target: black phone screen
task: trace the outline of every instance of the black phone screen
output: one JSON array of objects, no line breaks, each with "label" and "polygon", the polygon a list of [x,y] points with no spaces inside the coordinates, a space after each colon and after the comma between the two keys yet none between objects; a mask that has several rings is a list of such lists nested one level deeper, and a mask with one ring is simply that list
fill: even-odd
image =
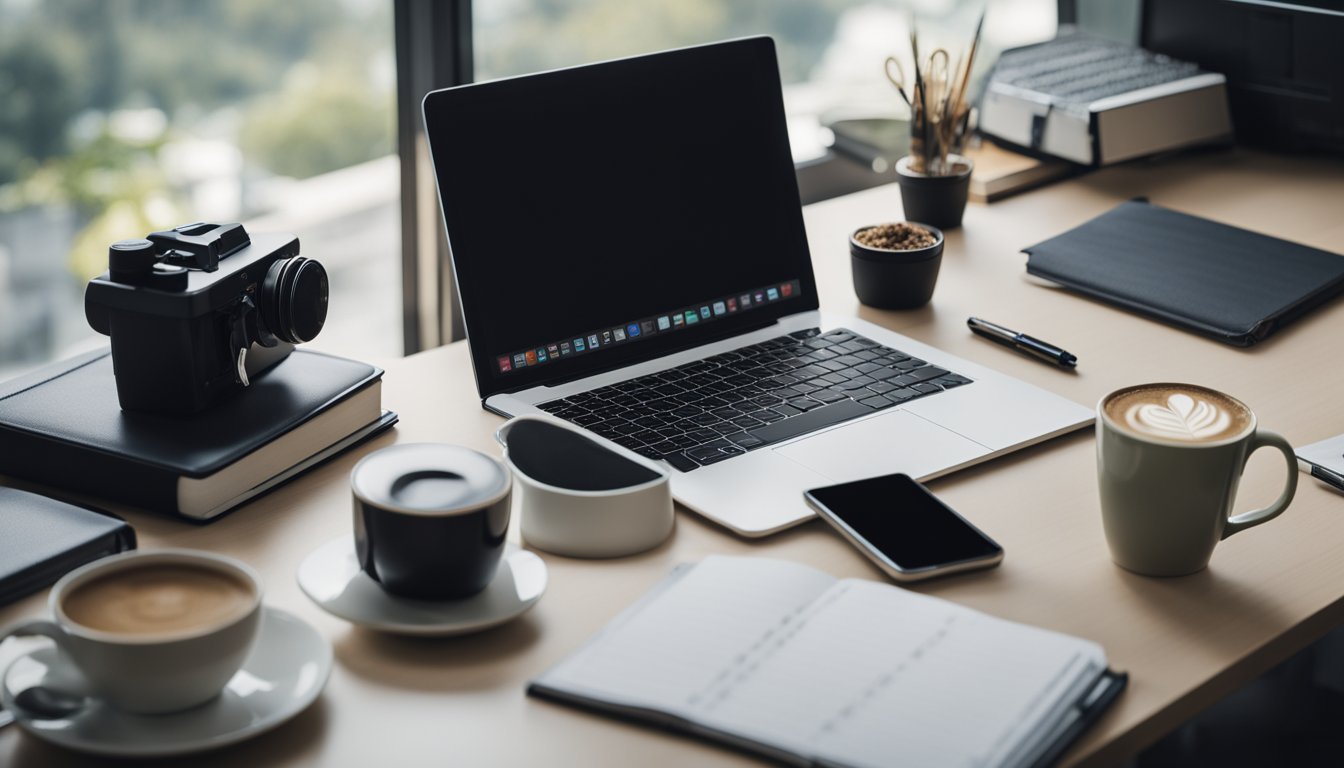
[{"label": "black phone screen", "polygon": [[807,495],[903,570],[914,570],[991,556],[1001,552],[1001,547],[936,498],[920,484],[903,473],[809,490]]}]

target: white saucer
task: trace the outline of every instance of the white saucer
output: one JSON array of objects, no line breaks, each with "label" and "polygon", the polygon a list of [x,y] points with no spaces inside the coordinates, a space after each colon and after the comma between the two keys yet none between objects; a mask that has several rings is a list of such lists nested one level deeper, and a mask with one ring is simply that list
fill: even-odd
[{"label": "white saucer", "polygon": [[60,692],[81,693],[86,686],[77,669],[53,646],[43,647],[19,658],[6,670],[0,690],[0,701],[24,730],[40,739],[73,750],[103,756],[147,758],[182,755],[212,749],[239,742],[276,727],[303,711],[319,696],[332,668],[332,647],[313,627],[287,612],[267,606],[254,650],[220,696],[198,707],[165,715],[138,715],[118,710],[90,697],[84,707],[67,716],[53,718],[30,712],[15,703],[15,697],[26,689],[39,685]]},{"label": "white saucer", "polygon": [[548,578],[545,563],[534,554],[508,542],[495,578],[481,593],[467,598],[445,601],[423,601],[390,595],[373,579],[360,569],[352,536],[346,535],[327,543],[310,554],[298,568],[297,579],[302,591],[323,609],[347,621],[373,629],[400,634],[427,636],[449,636],[476,632],[510,621],[530,609],[544,593]]}]

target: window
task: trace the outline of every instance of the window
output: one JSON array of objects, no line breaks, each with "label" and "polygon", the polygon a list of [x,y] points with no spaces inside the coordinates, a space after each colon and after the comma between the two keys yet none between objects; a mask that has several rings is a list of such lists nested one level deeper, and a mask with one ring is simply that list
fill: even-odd
[{"label": "window", "polygon": [[392,5],[388,0],[209,0],[0,0],[0,227],[0,378],[107,341],[89,328],[83,314],[83,289],[89,278],[105,270],[108,243],[195,220],[244,221],[251,231],[284,231],[299,235],[303,253],[322,262],[331,276],[331,306],[327,327],[311,346],[360,358],[401,355],[399,173],[394,140],[395,63],[392,48]]},{"label": "window", "polygon": [[[855,0],[667,0],[631,3],[626,0],[476,0],[473,4],[476,78],[482,80],[742,36],[768,34],[776,39],[795,161],[818,157],[824,150],[823,122],[833,115],[905,116],[905,108],[883,75],[882,63],[889,54],[908,56],[911,13],[917,14],[921,45],[927,52],[940,45],[955,54],[968,44],[984,0],[908,0],[902,3]],[[976,72],[983,72],[1000,49],[1051,38],[1056,28],[1056,0],[996,0],[989,9]]]},{"label": "window", "polygon": [[[0,0],[0,379],[106,342],[84,320],[82,300],[86,280],[104,270],[108,243],[194,220],[241,220],[252,230],[292,231],[331,274],[332,299],[327,328],[310,346],[363,359],[403,353],[402,262],[403,225],[395,128],[397,67],[393,41],[393,0]],[[834,115],[900,116],[902,106],[881,73],[886,55],[907,53],[910,11],[917,12],[922,44],[958,50],[967,42],[984,0],[645,0],[459,0],[430,34],[431,47],[458,36],[452,19],[470,17],[475,79],[488,79],[745,35],[768,34],[777,39],[795,160],[804,161],[824,152],[824,122]],[[995,0],[986,23],[981,70],[1002,47],[1048,38],[1056,27],[1054,0]],[[447,296],[443,276],[410,270],[410,317],[443,316],[446,308],[418,304]],[[413,236],[426,244],[440,226],[431,190],[420,183],[414,197],[426,223]],[[412,152],[413,179],[427,159]],[[404,0],[434,11],[437,0]],[[418,115],[419,92],[414,97],[405,114]],[[444,74],[432,68],[426,82]]]}]

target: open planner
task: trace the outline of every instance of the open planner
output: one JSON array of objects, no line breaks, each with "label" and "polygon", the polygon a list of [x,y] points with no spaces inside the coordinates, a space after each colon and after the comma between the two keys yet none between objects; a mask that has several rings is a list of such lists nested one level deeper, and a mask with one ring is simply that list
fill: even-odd
[{"label": "open planner", "polygon": [[684,565],[609,624],[585,646],[531,682],[528,693],[693,733],[783,762],[800,765],[1031,766],[1049,764],[1121,692],[1126,676],[1109,672],[1102,647],[1088,641],[992,617],[945,601],[873,581],[835,578],[807,566],[770,559],[713,556],[696,565]]}]

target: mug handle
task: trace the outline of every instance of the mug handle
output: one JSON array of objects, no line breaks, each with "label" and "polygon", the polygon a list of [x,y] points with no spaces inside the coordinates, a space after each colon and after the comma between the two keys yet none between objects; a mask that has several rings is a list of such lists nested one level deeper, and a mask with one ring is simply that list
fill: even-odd
[{"label": "mug handle", "polygon": [[1243,467],[1253,453],[1261,447],[1273,447],[1279,449],[1286,458],[1288,473],[1287,482],[1283,491],[1275,502],[1267,507],[1229,517],[1221,539],[1225,539],[1238,532],[1271,520],[1283,512],[1294,497],[1298,479],[1297,459],[1293,447],[1281,436],[1271,431],[1258,431],[1251,441]]},{"label": "mug handle", "polygon": [[16,623],[0,630],[0,643],[11,637],[34,636],[45,636],[55,641],[58,645],[63,647],[65,642],[65,635],[62,629],[52,621],[40,619],[34,619]]}]

